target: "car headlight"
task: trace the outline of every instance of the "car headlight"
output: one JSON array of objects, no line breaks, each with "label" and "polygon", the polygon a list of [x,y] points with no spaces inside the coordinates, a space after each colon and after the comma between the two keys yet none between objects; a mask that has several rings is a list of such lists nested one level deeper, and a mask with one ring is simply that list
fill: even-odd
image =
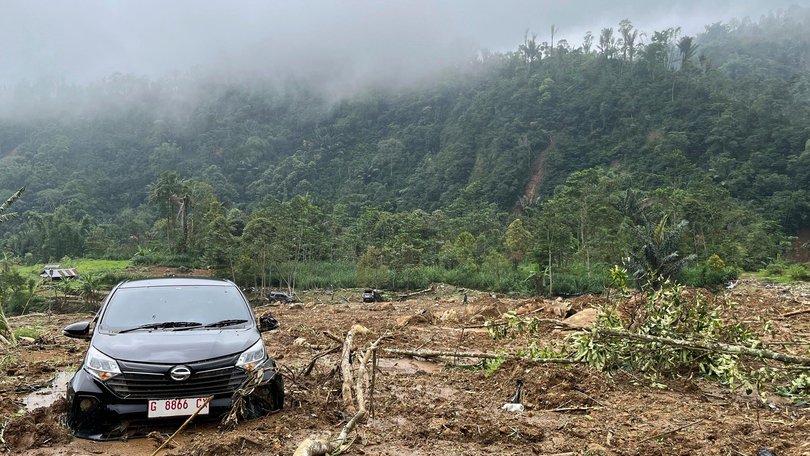
[{"label": "car headlight", "polygon": [[263,362],[266,358],[266,353],[264,343],[264,341],[260,338],[255,344],[241,354],[235,365],[247,371],[251,371],[256,368],[259,363]]},{"label": "car headlight", "polygon": [[120,368],[115,360],[99,351],[92,346],[90,346],[85,360],[84,367],[88,372],[100,380],[105,381],[117,375],[121,374]]}]

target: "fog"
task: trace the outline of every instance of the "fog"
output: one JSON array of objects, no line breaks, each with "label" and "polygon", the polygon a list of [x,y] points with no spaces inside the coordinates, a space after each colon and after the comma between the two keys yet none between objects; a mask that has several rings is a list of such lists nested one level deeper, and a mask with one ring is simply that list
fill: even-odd
[{"label": "fog", "polygon": [[684,34],[697,34],[705,25],[738,17],[757,17],[787,7],[797,0],[683,0],[667,1],[631,0],[608,2],[601,0],[457,0],[433,1],[309,0],[283,1],[139,0],[123,1],[101,0],[59,1],[45,0],[0,0],[0,84],[6,86],[48,80],[85,84],[118,72],[151,78],[185,74],[203,74],[226,78],[247,78],[277,76],[300,78],[350,90],[369,82],[406,82],[471,58],[478,49],[504,52],[516,49],[526,30],[537,35],[539,41],[549,41],[552,23],[558,31],[554,39],[565,38],[575,47],[589,29],[597,35],[601,27],[616,27],[620,20],[629,18],[637,28],[648,32],[679,25]]}]

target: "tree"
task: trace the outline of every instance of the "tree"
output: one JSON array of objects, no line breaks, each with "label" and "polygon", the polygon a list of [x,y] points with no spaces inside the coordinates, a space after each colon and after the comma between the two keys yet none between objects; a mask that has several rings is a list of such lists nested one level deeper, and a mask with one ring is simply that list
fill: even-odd
[{"label": "tree", "polygon": [[203,258],[210,267],[220,270],[227,270],[231,280],[236,280],[235,265],[238,257],[237,244],[237,239],[232,232],[232,228],[225,217],[224,213],[224,209],[221,204],[216,202],[211,204],[205,218],[207,222],[203,244],[203,250],[202,254]]},{"label": "tree", "polygon": [[591,31],[587,31],[583,39],[583,43],[582,48],[585,54],[590,54],[592,45],[593,45],[594,37]]},{"label": "tree", "polygon": [[685,71],[687,69],[690,59],[693,58],[699,46],[693,43],[693,37],[689,36],[683,36],[679,41],[677,45],[679,51],[681,55],[681,71]]},{"label": "tree", "polygon": [[[171,250],[175,249],[184,252],[188,246],[188,212],[190,208],[190,190],[186,182],[180,180],[176,172],[172,171],[166,171],[161,174],[156,182],[149,187],[149,201],[157,206],[161,214],[165,217],[166,225],[167,247]],[[182,238],[177,245],[173,244],[176,217],[180,219],[182,231]],[[179,206],[179,212],[175,215],[175,206]]]},{"label": "tree", "polygon": [[598,49],[603,56],[608,59],[613,58],[616,50],[616,41],[614,36],[614,32],[613,28],[604,28],[601,32],[598,47]]},{"label": "tree", "polygon": [[[15,344],[15,335],[6,318],[4,309],[5,303],[5,284],[0,289],[0,335],[5,332],[11,342]],[[20,198],[26,187],[22,187],[9,198],[4,203],[0,204],[0,223],[7,221],[16,215],[15,213],[6,213],[12,204]]]},{"label": "tree", "polygon": [[532,35],[531,39],[528,36],[528,31],[526,31],[524,38],[524,43],[519,46],[519,50],[522,54],[529,70],[531,69],[531,65],[535,60],[539,60],[541,53],[541,47],[536,41],[536,35]]},{"label": "tree", "polygon": [[688,224],[688,220],[682,220],[677,224],[670,226],[668,222],[668,216],[664,216],[656,225],[635,226],[634,228],[641,245],[638,251],[631,253],[631,261],[635,269],[634,276],[639,284],[649,283],[657,287],[678,274],[685,264],[692,261],[696,258],[694,254],[683,256],[677,251],[682,236]]},{"label": "tree", "polygon": [[510,259],[512,262],[513,269],[517,269],[519,262],[523,260],[531,246],[532,242],[532,236],[530,232],[523,227],[523,222],[519,219],[515,219],[507,228],[504,238],[504,244]]},{"label": "tree", "polygon": [[10,207],[16,201],[21,197],[25,190],[25,187],[22,187],[4,202],[0,206],[0,223],[5,222],[18,215],[15,213],[6,212]]},{"label": "tree", "polygon": [[632,23],[627,19],[625,19],[620,22],[619,30],[622,36],[621,42],[623,59],[632,62],[636,52],[636,39],[638,38],[639,34],[638,30],[634,30]]}]

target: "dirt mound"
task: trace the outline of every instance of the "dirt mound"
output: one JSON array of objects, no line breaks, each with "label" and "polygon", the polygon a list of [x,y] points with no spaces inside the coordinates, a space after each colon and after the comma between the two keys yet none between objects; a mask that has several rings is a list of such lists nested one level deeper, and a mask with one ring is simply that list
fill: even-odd
[{"label": "dirt mound", "polygon": [[15,452],[19,452],[49,444],[69,442],[72,438],[67,428],[61,424],[61,419],[65,415],[67,403],[64,399],[60,399],[48,407],[44,407],[14,418],[7,425],[4,433],[7,446]]}]

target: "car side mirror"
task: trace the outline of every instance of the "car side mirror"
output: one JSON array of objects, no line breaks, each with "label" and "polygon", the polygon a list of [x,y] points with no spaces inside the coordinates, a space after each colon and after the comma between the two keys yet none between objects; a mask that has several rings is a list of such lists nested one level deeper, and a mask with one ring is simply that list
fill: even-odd
[{"label": "car side mirror", "polygon": [[81,339],[90,339],[90,321],[84,321],[67,325],[63,330],[63,335],[69,337]]},{"label": "car side mirror", "polygon": [[280,324],[271,314],[266,314],[259,317],[259,329],[261,332],[273,330],[279,328]]}]

